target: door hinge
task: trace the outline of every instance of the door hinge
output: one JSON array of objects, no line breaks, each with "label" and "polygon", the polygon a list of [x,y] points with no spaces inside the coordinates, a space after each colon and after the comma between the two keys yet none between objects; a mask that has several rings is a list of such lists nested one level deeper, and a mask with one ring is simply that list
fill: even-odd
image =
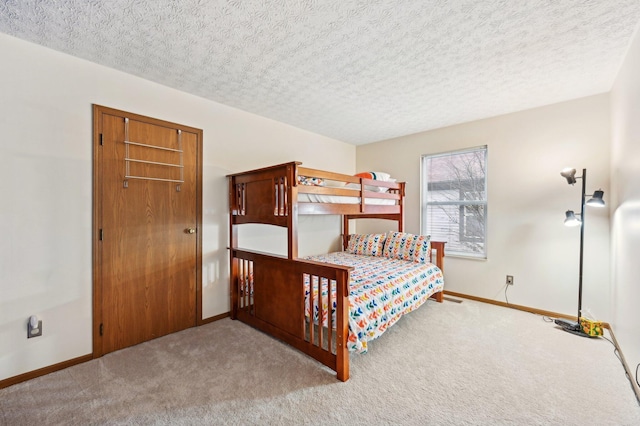
[{"label": "door hinge", "polygon": [[103,240],[104,232],[103,234],[103,229],[100,229],[99,234],[99,240],[101,241]]},{"label": "door hinge", "polygon": [[100,145],[103,145],[103,135],[101,132],[100,137]]},{"label": "door hinge", "polygon": [[102,322],[99,327],[99,332],[100,336],[104,336],[103,335],[104,328]]}]

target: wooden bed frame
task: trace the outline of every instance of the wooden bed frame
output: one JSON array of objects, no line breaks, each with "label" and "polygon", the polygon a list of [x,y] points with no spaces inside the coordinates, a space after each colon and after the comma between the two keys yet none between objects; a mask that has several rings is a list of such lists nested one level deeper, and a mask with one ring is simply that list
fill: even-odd
[{"label": "wooden bed frame", "polygon": [[[350,267],[298,259],[298,214],[330,214],[343,216],[343,248],[347,248],[350,219],[370,218],[397,221],[399,231],[404,231],[404,183],[385,182],[301,167],[298,161],[260,169],[229,175],[230,225],[230,263],[231,318],[240,320],[291,345],[337,372],[337,378],[345,382],[349,377],[349,353],[347,347],[348,332]],[[276,225],[287,228],[288,253],[286,257],[238,248],[238,225],[249,223]],[[328,280],[334,287],[336,308],[335,325],[331,314],[324,328],[305,317],[304,277],[310,280]],[[353,204],[298,202],[298,194],[311,194],[359,197],[360,203]],[[338,186],[311,186],[298,183],[298,176],[359,185],[359,191]],[[433,263],[443,270],[444,242],[431,242]],[[370,204],[373,199],[392,200],[393,204],[385,205]],[[389,188],[386,192],[368,191],[373,187]],[[438,302],[442,302],[442,291],[433,296]],[[328,307],[333,303],[330,290]]]}]

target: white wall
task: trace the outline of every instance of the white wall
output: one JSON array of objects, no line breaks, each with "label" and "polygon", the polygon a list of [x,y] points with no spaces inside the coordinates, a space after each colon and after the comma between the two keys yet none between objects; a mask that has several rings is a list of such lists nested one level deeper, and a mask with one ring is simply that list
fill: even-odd
[{"label": "white wall", "polygon": [[[92,103],[200,128],[204,130],[203,192],[203,317],[208,318],[228,311],[228,231],[226,174],[296,160],[309,167],[353,174],[356,147],[187,94],[120,72],[0,34],[0,190],[0,380],[91,353],[92,284],[91,267],[92,173]],[[301,253],[325,251],[336,245],[339,221],[334,217],[301,219]],[[44,336],[26,340],[26,320],[33,313],[43,320]]]},{"label": "white wall", "polygon": [[640,363],[640,172],[640,77],[640,32],[637,32],[611,93],[612,131],[612,147],[611,170],[612,196],[611,210],[612,214],[612,287],[611,291],[613,316],[611,323],[626,359],[631,368]]},{"label": "white wall", "polygon": [[[577,314],[579,251],[579,229],[565,227],[563,223],[565,210],[571,209],[580,212],[581,182],[574,186],[568,185],[558,172],[566,166],[588,169],[587,192],[602,188],[607,198],[609,187],[610,124],[608,95],[599,95],[568,102],[412,135],[378,143],[357,147],[357,170],[388,171],[394,177],[407,182],[406,211],[406,231],[420,233],[420,155],[488,145],[488,211],[487,260],[478,260],[450,257],[445,258],[445,286],[448,290],[504,302],[505,275],[514,275],[514,286],[508,289],[508,301],[512,303],[572,315]],[[611,318],[609,299],[609,225],[607,209],[589,209],[586,214],[583,306],[599,319],[607,320]],[[358,231],[372,231],[373,227],[359,225]]]}]

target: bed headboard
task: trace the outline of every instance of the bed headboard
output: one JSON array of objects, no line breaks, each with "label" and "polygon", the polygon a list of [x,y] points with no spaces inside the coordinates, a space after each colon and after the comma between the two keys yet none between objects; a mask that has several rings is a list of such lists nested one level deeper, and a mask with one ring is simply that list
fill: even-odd
[{"label": "bed headboard", "polygon": [[291,209],[289,200],[296,188],[291,182],[295,182],[296,168],[301,162],[292,162],[265,168],[229,175],[230,214],[236,224],[247,223],[259,223],[280,226],[289,226],[288,216]]}]

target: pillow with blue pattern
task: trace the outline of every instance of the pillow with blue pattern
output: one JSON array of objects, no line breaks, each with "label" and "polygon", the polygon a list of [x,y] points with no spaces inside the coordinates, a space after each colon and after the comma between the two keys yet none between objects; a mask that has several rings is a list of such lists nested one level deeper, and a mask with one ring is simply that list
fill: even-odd
[{"label": "pillow with blue pattern", "polygon": [[401,232],[388,232],[383,252],[383,256],[395,259],[411,261],[421,263],[427,263],[431,262],[430,236],[418,235]]}]

